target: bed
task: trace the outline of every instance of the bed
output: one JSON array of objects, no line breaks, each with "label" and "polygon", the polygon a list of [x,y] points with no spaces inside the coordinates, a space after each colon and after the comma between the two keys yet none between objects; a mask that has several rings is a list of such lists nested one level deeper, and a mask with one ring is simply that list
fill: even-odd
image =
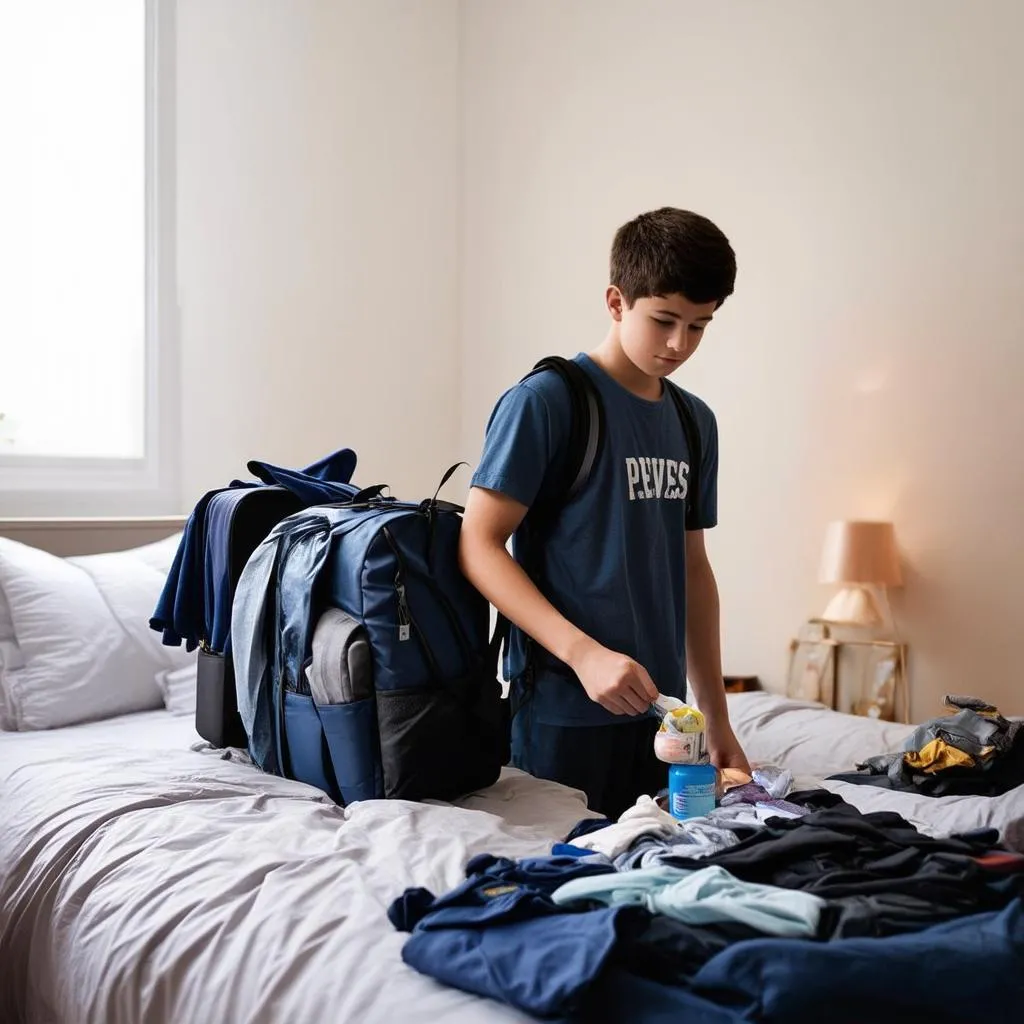
[{"label": "bed", "polygon": [[[482,1022],[532,1019],[506,1006],[442,986],[402,964],[403,935],[389,925],[386,909],[408,886],[444,893],[462,881],[468,858],[484,852],[516,858],[545,854],[589,813],[580,793],[506,768],[495,786],[453,803],[365,802],[343,810],[311,786],[260,774],[237,752],[215,751],[197,737],[187,708],[148,708],[39,731],[0,732],[0,1021],[176,1024],[195,1021],[379,1021]],[[820,786],[823,775],[850,767],[858,758],[898,748],[909,727],[852,718],[766,693],[730,694],[730,711],[741,740],[753,759],[788,765],[801,785]],[[991,823],[1016,842],[1024,812],[1024,797],[931,800],[826,781],[825,785],[862,809],[893,808],[934,834]],[[0,527],[1,532],[66,556],[133,548],[172,534],[181,524],[170,520],[117,530],[68,522],[39,529]]]}]

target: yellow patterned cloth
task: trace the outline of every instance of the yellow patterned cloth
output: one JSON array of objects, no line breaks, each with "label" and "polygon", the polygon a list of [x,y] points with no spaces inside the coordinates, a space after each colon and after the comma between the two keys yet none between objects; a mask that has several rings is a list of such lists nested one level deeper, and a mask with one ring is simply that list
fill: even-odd
[{"label": "yellow patterned cloth", "polygon": [[973,756],[947,743],[944,739],[936,738],[927,743],[918,751],[904,754],[904,763],[909,768],[931,774],[952,767],[974,767],[976,762]]}]

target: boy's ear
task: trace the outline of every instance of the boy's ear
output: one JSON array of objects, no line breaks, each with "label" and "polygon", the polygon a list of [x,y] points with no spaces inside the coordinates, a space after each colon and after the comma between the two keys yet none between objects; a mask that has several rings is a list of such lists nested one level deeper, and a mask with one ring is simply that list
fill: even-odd
[{"label": "boy's ear", "polygon": [[626,304],[622,294],[617,287],[613,285],[609,285],[606,291],[606,306],[614,321],[621,322],[624,308]]}]

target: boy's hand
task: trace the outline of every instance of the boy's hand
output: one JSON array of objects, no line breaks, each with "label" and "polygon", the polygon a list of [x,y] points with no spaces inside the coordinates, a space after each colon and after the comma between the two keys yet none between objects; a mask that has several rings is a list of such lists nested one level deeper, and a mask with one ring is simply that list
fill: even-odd
[{"label": "boy's hand", "polygon": [[707,743],[709,758],[712,764],[720,770],[727,768],[739,769],[750,776],[751,770],[749,762],[728,722],[723,726],[708,722]]},{"label": "boy's hand", "polygon": [[572,666],[590,699],[615,714],[637,715],[646,712],[659,694],[645,668],[628,657],[593,643],[574,661]]}]

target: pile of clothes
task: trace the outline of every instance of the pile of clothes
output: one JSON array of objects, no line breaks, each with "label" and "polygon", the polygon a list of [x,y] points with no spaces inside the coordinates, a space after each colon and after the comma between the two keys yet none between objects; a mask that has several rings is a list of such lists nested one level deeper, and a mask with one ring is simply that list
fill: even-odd
[{"label": "pile of clothes", "polygon": [[954,713],[933,719],[919,726],[905,741],[900,751],[871,758],[857,766],[857,772],[831,776],[836,780],[934,796],[970,795],[997,796],[1024,783],[1024,721],[1006,719],[994,705],[976,697],[947,695],[944,702]]},{"label": "pile of clothes", "polygon": [[546,856],[517,860],[481,854],[468,863],[464,883],[440,898],[423,889],[409,889],[388,909],[392,925],[411,934],[402,949],[406,964],[448,985],[507,1003],[537,1018],[567,1021],[677,1021],[719,1023],[746,1021],[1016,1021],[1024,982],[1024,856],[1003,850],[993,829],[941,839],[924,836],[896,813],[863,814],[828,791],[815,790],[781,796],[754,782],[730,791],[708,817],[678,822],[645,797],[614,823],[601,819],[582,822]]}]

